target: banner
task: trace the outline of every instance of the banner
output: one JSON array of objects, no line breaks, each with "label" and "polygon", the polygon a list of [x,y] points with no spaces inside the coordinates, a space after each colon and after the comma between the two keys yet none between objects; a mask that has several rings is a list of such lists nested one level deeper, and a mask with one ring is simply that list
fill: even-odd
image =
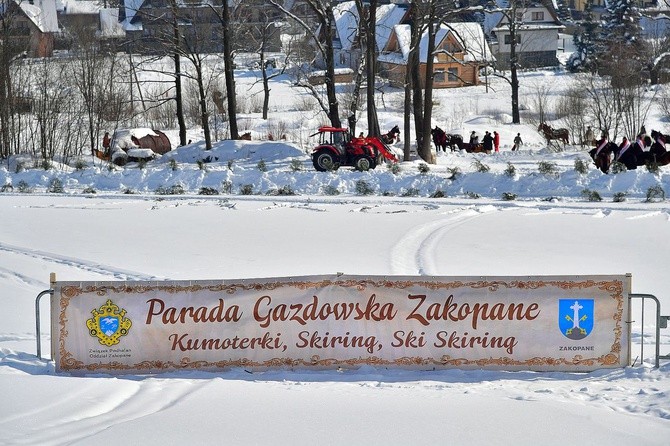
[{"label": "banner", "polygon": [[588,371],[601,368],[625,367],[630,361],[628,314],[631,275],[593,276],[484,277],[352,276],[321,276],[211,281],[119,282],[55,282],[52,300],[52,353],[57,371],[80,372],[138,373],[187,369],[215,371],[233,367],[252,369],[282,368],[352,368],[364,365],[425,369],[451,368],[556,371]]}]

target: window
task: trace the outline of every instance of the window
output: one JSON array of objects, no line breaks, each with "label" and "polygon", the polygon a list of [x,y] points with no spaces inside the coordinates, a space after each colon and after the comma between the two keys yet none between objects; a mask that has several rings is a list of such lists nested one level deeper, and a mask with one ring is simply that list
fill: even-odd
[{"label": "window", "polygon": [[535,11],[537,12],[532,12],[531,16],[531,20],[534,21],[543,21],[544,19],[544,12],[542,11]]},{"label": "window", "polygon": [[[504,37],[504,42],[506,45],[510,45],[511,43],[511,38],[510,34],[506,34]],[[518,33],[516,36],[516,43],[517,45],[521,43],[521,37]]]},{"label": "window", "polygon": [[448,81],[451,82],[458,82],[459,80],[458,68],[454,67],[452,68],[448,68]]},{"label": "window", "polygon": [[439,69],[434,71],[434,82],[439,83],[445,83],[446,81],[445,71],[443,69]]}]

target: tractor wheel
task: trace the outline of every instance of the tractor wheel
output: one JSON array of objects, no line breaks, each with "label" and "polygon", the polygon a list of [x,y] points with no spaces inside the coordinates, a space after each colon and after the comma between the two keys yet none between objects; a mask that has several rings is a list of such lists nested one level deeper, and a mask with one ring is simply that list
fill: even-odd
[{"label": "tractor wheel", "polygon": [[322,150],[317,152],[312,155],[313,164],[316,170],[321,172],[337,170],[339,167],[339,162],[336,161],[334,155],[327,150]]},{"label": "tractor wheel", "polygon": [[363,171],[367,171],[376,167],[375,161],[371,158],[367,156],[359,156],[354,159],[354,166],[356,170]]}]

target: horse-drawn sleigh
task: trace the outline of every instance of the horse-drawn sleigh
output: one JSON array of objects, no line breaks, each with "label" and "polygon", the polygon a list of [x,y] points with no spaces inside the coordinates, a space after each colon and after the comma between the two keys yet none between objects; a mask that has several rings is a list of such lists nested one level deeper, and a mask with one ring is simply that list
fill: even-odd
[{"label": "horse-drawn sleigh", "polygon": [[458,134],[449,134],[437,126],[431,130],[432,140],[438,152],[441,148],[445,153],[448,146],[452,152],[459,150],[464,150],[469,153],[491,153],[491,150],[485,150],[483,144],[478,143],[476,144],[464,142],[462,135]]}]

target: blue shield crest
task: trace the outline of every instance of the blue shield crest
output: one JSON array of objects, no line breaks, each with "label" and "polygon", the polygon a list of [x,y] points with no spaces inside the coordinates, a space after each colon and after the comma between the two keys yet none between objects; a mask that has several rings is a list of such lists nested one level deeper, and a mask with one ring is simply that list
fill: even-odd
[{"label": "blue shield crest", "polygon": [[594,299],[559,299],[558,325],[563,335],[572,340],[579,340],[584,338],[592,332],[594,325]]},{"label": "blue shield crest", "polygon": [[105,335],[109,337],[113,336],[119,328],[119,318],[112,316],[107,316],[99,319],[99,325],[101,332]]}]

